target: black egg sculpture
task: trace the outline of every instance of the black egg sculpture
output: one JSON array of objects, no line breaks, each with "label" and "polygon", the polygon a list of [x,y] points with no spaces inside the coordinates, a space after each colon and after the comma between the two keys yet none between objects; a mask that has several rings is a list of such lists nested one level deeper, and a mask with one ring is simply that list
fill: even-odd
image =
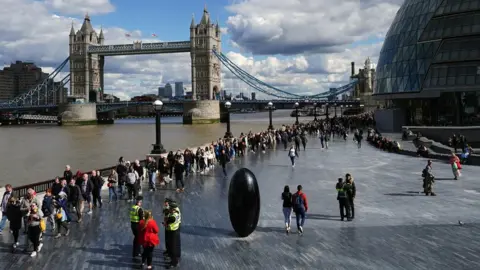
[{"label": "black egg sculpture", "polygon": [[229,215],[232,226],[236,233],[241,237],[246,237],[254,231],[258,223],[260,211],[260,193],[256,177],[251,171],[245,168],[237,170],[231,179],[229,187],[228,200]]}]

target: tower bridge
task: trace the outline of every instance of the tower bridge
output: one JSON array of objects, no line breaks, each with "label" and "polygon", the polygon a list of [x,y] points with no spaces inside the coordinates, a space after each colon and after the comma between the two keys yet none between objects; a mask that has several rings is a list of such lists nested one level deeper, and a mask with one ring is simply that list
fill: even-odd
[{"label": "tower bridge", "polygon": [[[353,90],[358,81],[355,77],[346,85],[324,92],[308,96],[291,93],[277,88],[254,77],[237,65],[222,53],[221,34],[218,22],[212,23],[209,12],[205,8],[198,24],[193,16],[190,25],[190,40],[184,41],[144,43],[140,41],[136,41],[131,44],[105,44],[105,39],[102,28],[98,34],[92,26],[90,17],[86,14],[81,28],[76,31],[72,25],[69,36],[69,57],[64,61],[41,83],[20,96],[0,104],[0,110],[6,111],[17,110],[28,110],[57,109],[65,124],[84,122],[92,123],[96,121],[97,113],[103,113],[120,107],[142,105],[130,102],[114,105],[104,103],[103,99],[104,83],[104,68],[106,56],[177,53],[190,53],[191,61],[191,72],[192,100],[182,101],[180,105],[184,110],[184,124],[209,123],[219,122],[223,107],[218,99],[222,80],[221,72],[223,67],[253,89],[276,99],[271,101],[278,107],[291,107],[296,102],[307,100],[314,100],[318,103],[328,100],[333,101],[334,97]],[[68,82],[70,86],[71,98],[80,101],[63,104],[49,104],[50,96],[58,94]],[[50,87],[52,80],[69,64],[69,72],[54,89]],[[233,106],[250,106],[261,107],[260,101],[233,101]],[[175,105],[175,102],[166,102],[166,107]],[[353,100],[352,104],[359,103]]]}]

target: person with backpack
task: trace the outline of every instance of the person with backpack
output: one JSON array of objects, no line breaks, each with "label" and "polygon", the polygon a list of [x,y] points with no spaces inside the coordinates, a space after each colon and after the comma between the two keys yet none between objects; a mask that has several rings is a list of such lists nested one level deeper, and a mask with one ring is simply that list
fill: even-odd
[{"label": "person with backpack", "polygon": [[338,181],[336,185],[337,197],[339,204],[340,213],[341,221],[343,221],[346,216],[348,221],[351,221],[350,216],[350,209],[349,202],[345,188],[345,183],[343,182],[343,178],[338,178]]},{"label": "person with backpack", "polygon": [[297,186],[297,191],[296,193],[292,195],[292,200],[293,210],[295,213],[298,232],[301,236],[303,233],[303,228],[305,220],[305,215],[308,210],[308,203],[306,195],[302,192],[303,188],[301,184]]},{"label": "person with backpack", "polygon": [[287,234],[289,233],[291,229],[290,225],[291,225],[292,202],[292,193],[291,193],[288,185],[285,185],[283,193],[281,194],[281,198],[283,202],[283,211],[285,223],[286,232]]},{"label": "person with backpack", "polygon": [[139,177],[137,172],[136,172],[132,166],[131,165],[128,169],[127,176],[127,183],[126,183],[128,194],[128,200],[129,202],[133,201],[136,197],[137,183],[139,181]]}]

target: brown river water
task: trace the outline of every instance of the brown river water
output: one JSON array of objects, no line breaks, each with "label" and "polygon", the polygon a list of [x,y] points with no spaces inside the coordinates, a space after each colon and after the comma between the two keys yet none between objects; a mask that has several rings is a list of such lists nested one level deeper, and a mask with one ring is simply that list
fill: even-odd
[{"label": "brown river water", "polygon": [[[48,180],[62,174],[66,164],[71,165],[73,171],[82,170],[82,171],[113,166],[121,155],[127,160],[142,159],[150,152],[155,139],[155,119],[126,119],[116,121],[115,125],[82,126],[74,127],[62,127],[51,125],[40,125],[0,127],[0,149],[1,153],[0,172],[0,187],[8,183],[16,186]],[[162,118],[162,143],[168,151],[203,145],[224,135],[226,130],[226,124],[196,125],[181,125],[181,117]],[[238,135],[242,132],[265,130],[268,126],[268,112],[246,114],[232,114],[231,119],[231,130],[234,135]],[[294,118],[289,116],[292,110],[278,110],[273,113],[273,125],[290,124],[294,122]],[[309,116],[299,119],[303,121],[313,120]]]}]

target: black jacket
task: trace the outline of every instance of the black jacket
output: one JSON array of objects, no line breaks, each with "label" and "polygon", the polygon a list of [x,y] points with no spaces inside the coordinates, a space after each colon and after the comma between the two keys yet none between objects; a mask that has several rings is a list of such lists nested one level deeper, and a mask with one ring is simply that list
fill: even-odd
[{"label": "black jacket", "polygon": [[73,177],[73,173],[69,170],[70,171],[64,171],[64,174],[63,174],[65,181],[66,179],[68,184]]},{"label": "black jacket", "polygon": [[52,186],[52,194],[53,196],[57,196],[61,190],[62,186],[60,183],[54,183]]},{"label": "black jacket", "polygon": [[183,165],[179,162],[177,162],[174,166],[174,170],[175,178],[179,180],[182,179],[183,179],[183,173],[185,172],[185,168],[184,165]]},{"label": "black jacket", "polygon": [[91,182],[93,186],[92,192],[96,194],[99,193],[104,184],[104,181],[101,176],[92,176],[90,179]]},{"label": "black jacket", "polygon": [[10,204],[7,206],[7,210],[6,215],[9,221],[10,221],[10,225],[9,226],[11,230],[16,230],[14,229],[20,230],[22,226],[22,215],[23,217],[20,207],[20,203],[16,203],[18,204]]},{"label": "black jacket", "polygon": [[79,186],[77,185],[70,185],[69,188],[70,194],[68,198],[68,201],[74,203],[80,200],[81,194],[81,190]]}]

